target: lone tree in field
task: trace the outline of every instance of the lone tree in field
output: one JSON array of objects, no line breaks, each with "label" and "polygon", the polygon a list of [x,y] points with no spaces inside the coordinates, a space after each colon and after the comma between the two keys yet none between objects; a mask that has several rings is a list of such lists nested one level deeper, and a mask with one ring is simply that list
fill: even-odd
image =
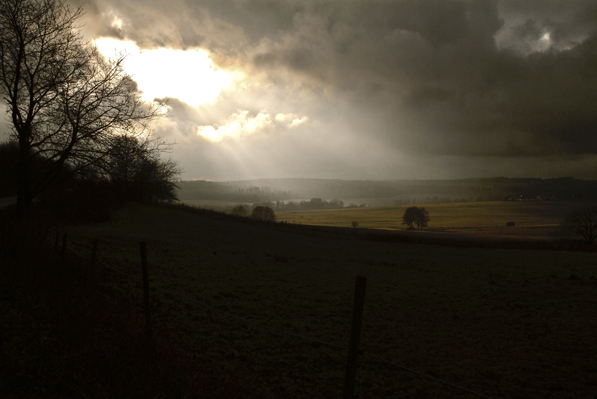
[{"label": "lone tree in field", "polygon": [[422,207],[411,206],[405,209],[403,216],[403,220],[402,224],[408,226],[407,230],[408,229],[414,229],[414,225],[415,223],[420,230],[424,227],[427,227],[430,220],[428,212]]},{"label": "lone tree in field", "polygon": [[[161,113],[159,106],[149,106],[141,100],[137,85],[123,70],[124,54],[113,60],[106,60],[95,47],[84,41],[78,30],[77,22],[84,11],[80,8],[72,9],[65,0],[0,0],[0,93],[6,103],[11,122],[12,138],[19,145],[19,159],[16,167],[17,187],[17,211],[20,216],[26,215],[33,198],[51,186],[62,176],[75,174],[97,163],[106,153],[113,135],[126,133],[138,136],[147,136],[150,122]],[[32,162],[41,162],[42,167],[32,174]]]},{"label": "lone tree in field", "polygon": [[276,217],[274,212],[271,207],[258,206],[257,207],[253,209],[251,216],[253,218],[258,220],[267,221],[271,221],[271,222],[275,221]]},{"label": "lone tree in field", "polygon": [[567,233],[573,235],[581,235],[587,244],[593,246],[597,237],[597,206],[589,206],[579,209],[572,213],[562,222],[562,226]]}]

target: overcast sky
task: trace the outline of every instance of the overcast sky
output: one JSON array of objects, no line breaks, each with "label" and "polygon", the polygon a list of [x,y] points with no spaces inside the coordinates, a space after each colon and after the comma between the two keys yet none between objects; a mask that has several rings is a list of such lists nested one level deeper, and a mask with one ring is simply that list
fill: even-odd
[{"label": "overcast sky", "polygon": [[501,1],[405,0],[186,0],[71,0],[85,9],[85,37],[97,40],[100,50],[117,47],[131,53],[129,70],[148,97],[167,99],[170,117],[157,123],[155,133],[177,144],[171,154],[184,169],[183,179],[229,180],[271,177],[311,177],[353,179],[423,179],[500,176],[597,178],[597,2],[593,0],[505,0]]}]

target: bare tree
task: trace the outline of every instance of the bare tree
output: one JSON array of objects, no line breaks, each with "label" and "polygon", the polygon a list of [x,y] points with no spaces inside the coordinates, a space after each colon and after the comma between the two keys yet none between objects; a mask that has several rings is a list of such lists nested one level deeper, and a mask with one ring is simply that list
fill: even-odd
[{"label": "bare tree", "polygon": [[120,194],[125,199],[131,199],[143,201],[170,201],[176,199],[176,182],[182,170],[174,160],[161,158],[161,154],[172,146],[160,139],[142,138],[127,134],[111,136],[109,147],[104,157],[94,167],[97,173],[117,187],[122,188]]},{"label": "bare tree", "polygon": [[137,137],[125,134],[112,137],[110,147],[106,155],[98,166],[102,174],[110,180],[117,183],[128,184],[133,181],[136,175],[140,173],[143,164],[148,155],[153,150],[149,148],[150,142],[147,140],[140,141]]},{"label": "bare tree", "polygon": [[[33,198],[53,184],[66,169],[70,174],[82,171],[105,156],[111,137],[115,134],[147,135],[150,122],[161,113],[159,106],[149,106],[141,101],[136,83],[124,72],[122,66],[124,55],[119,55],[113,60],[105,60],[95,47],[84,41],[78,30],[77,21],[84,11],[80,8],[71,9],[65,0],[0,0],[0,92],[7,104],[12,124],[12,136],[19,146],[19,160],[17,168],[18,193],[17,210],[21,216],[26,214]],[[38,174],[31,174],[32,159],[42,159],[43,167]]]},{"label": "bare tree", "polygon": [[139,191],[142,195],[141,199],[144,201],[165,201],[170,202],[178,199],[175,190],[177,187],[176,182],[182,170],[175,161],[169,158],[163,159],[156,157],[145,160],[141,173],[137,179],[137,184],[139,184]]},{"label": "bare tree", "polygon": [[587,244],[593,246],[597,237],[597,206],[589,206],[577,210],[569,215],[562,223],[563,230],[571,235],[581,235]]}]

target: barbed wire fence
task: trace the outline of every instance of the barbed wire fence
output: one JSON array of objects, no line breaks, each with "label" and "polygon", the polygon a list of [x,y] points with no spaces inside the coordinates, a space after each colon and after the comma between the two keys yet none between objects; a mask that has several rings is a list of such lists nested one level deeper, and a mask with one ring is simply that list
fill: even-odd
[{"label": "barbed wire fence", "polygon": [[[401,370],[418,376],[482,398],[492,399],[492,397],[484,394],[413,369],[364,350],[359,350],[359,341],[357,337],[356,346],[352,336],[355,332],[351,330],[351,341],[348,346],[340,345],[324,341],[282,329],[265,325],[203,303],[197,303],[201,308],[212,311],[229,318],[281,335],[289,336],[316,343],[329,347],[349,351],[349,356],[347,368],[353,367],[352,373],[356,372],[356,353],[393,366]],[[145,242],[140,242],[141,267],[141,275],[133,275],[97,259],[98,239],[93,240],[91,257],[86,256],[71,248],[67,248],[67,236],[65,232],[62,238],[61,258],[63,262],[67,251],[91,263],[91,276],[93,277],[99,264],[104,268],[139,283],[143,283],[144,299],[144,310],[146,321],[146,331],[149,348],[154,348],[151,321],[151,312],[149,296],[149,280],[147,260],[147,251]],[[362,302],[357,305],[357,301],[364,301],[364,286],[367,279],[362,276],[357,276],[355,286],[355,309],[353,309],[353,330],[358,327],[360,337],[360,324],[355,326],[355,311],[358,306],[362,307]],[[344,398],[354,398],[354,375],[349,376],[350,371],[347,369],[344,394]],[[57,231],[54,251],[58,252],[59,234]],[[346,386],[352,383],[353,388]]]}]

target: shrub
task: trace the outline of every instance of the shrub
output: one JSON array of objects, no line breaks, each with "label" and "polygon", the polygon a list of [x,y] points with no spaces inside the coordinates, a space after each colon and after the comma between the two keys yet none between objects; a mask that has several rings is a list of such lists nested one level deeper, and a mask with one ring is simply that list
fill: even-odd
[{"label": "shrub", "polygon": [[236,205],[231,209],[230,214],[238,216],[247,216],[248,212],[246,207],[243,205]]},{"label": "shrub", "polygon": [[271,207],[257,206],[255,209],[254,207],[251,217],[258,220],[267,221],[275,221],[276,217],[274,212]]}]

